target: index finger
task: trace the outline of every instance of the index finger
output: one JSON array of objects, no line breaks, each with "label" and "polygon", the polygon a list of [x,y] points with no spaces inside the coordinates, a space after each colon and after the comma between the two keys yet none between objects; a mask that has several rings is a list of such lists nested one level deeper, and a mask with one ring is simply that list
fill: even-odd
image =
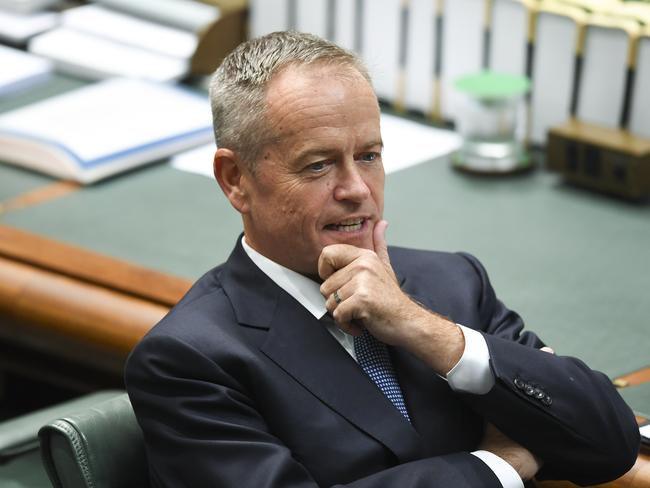
[{"label": "index finger", "polygon": [[387,220],[381,219],[375,226],[373,230],[373,243],[375,252],[379,257],[384,264],[390,266],[390,262],[385,235],[388,224]]},{"label": "index finger", "polygon": [[335,244],[324,247],[319,257],[318,264],[318,272],[321,279],[326,280],[335,272],[351,263],[366,250],[347,244]]}]

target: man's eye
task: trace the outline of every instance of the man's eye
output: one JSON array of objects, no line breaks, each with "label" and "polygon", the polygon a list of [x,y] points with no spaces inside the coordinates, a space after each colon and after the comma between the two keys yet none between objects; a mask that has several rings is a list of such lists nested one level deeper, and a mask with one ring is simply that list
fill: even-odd
[{"label": "man's eye", "polygon": [[307,169],[312,172],[321,172],[326,169],[327,165],[327,161],[318,161],[320,162],[313,163],[307,166]]},{"label": "man's eye", "polygon": [[377,160],[380,156],[380,154],[376,152],[369,152],[365,153],[362,153],[359,157],[358,159],[364,162],[373,162]]}]

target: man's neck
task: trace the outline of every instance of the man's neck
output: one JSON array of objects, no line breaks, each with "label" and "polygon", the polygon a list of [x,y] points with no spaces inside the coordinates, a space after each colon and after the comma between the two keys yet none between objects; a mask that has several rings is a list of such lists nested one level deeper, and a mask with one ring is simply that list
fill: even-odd
[{"label": "man's neck", "polygon": [[315,279],[311,276],[301,274],[282,265],[265,256],[249,245],[244,236],[241,240],[244,250],[254,264],[275,283],[295,299],[313,315],[319,319],[326,313],[325,303],[325,299],[320,293],[320,278]]}]

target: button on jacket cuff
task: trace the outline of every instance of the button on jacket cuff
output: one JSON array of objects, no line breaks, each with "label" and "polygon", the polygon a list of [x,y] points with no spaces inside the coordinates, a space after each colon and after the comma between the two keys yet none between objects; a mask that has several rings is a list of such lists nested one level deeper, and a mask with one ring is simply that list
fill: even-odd
[{"label": "button on jacket cuff", "polygon": [[514,468],[507,462],[500,457],[488,451],[479,450],[470,453],[482,460],[495,474],[504,488],[524,488],[523,482],[522,480]]},{"label": "button on jacket cuff", "polygon": [[489,365],[489,361],[490,357],[486,341],[482,334],[474,330],[458,324],[465,338],[465,349],[459,361],[447,374],[446,378],[451,388],[455,391],[477,394],[484,394],[490,391],[495,382],[494,376]]}]

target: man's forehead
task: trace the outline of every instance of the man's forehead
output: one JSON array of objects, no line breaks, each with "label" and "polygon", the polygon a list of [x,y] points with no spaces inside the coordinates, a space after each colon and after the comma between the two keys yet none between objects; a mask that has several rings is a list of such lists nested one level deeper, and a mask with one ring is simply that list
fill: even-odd
[{"label": "man's forehead", "polygon": [[352,80],[359,79],[369,83],[354,65],[339,63],[331,63],[324,61],[309,64],[289,63],[279,69],[273,74],[268,83],[269,87],[281,80],[291,80],[299,82],[308,82],[313,79],[334,78]]},{"label": "man's forehead", "polygon": [[360,151],[383,145],[381,135],[379,117],[372,114],[364,118],[359,112],[356,117],[352,118],[340,114],[310,118],[301,123],[292,124],[290,119],[285,119],[279,129],[275,131],[275,136],[271,142],[275,144],[281,144],[287,149],[302,153],[309,152],[338,152],[342,150],[351,149],[355,151]]},{"label": "man's forehead", "polygon": [[276,107],[288,102],[300,96],[307,97],[328,95],[332,97],[344,95],[345,88],[353,86],[358,90],[365,91],[366,95],[372,97],[376,102],[376,97],[370,84],[354,67],[348,66],[328,65],[318,64],[316,65],[289,65],[281,70],[272,77],[267,86],[266,93],[266,101],[267,107]]},{"label": "man's forehead", "polygon": [[[266,97],[266,105],[268,114],[276,118],[283,118],[295,115],[299,118],[304,115],[311,116],[323,116],[326,120],[345,119],[356,114],[366,117],[378,114],[379,110],[377,99],[372,88],[361,75],[345,79],[338,76],[337,71],[328,71],[296,69],[288,69],[272,80],[267,90]],[[360,110],[363,114],[357,114],[355,110]],[[355,112],[349,109],[354,106]]]}]

